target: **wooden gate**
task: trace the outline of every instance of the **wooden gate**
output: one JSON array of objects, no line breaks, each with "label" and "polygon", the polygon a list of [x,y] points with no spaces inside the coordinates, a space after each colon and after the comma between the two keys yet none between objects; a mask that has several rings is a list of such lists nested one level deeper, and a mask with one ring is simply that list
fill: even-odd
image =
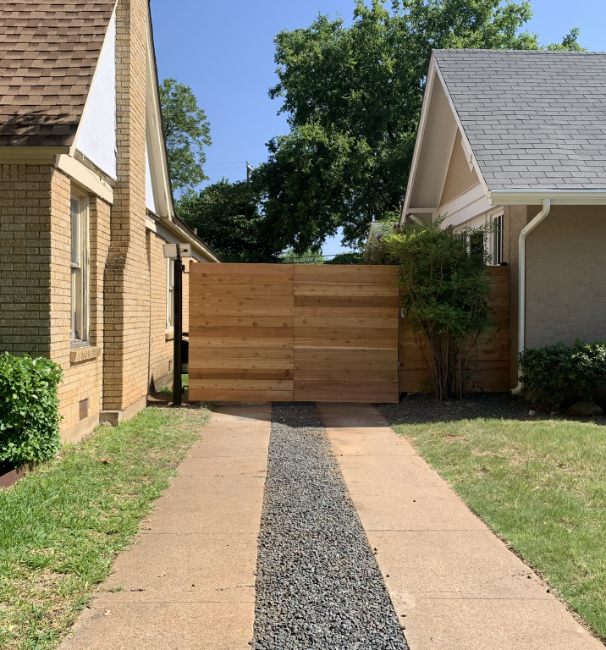
[{"label": "wooden gate", "polygon": [[397,402],[399,398],[398,375],[398,304],[397,267],[310,265],[225,264],[217,265],[191,264],[190,269],[190,399],[204,401],[298,401]]}]

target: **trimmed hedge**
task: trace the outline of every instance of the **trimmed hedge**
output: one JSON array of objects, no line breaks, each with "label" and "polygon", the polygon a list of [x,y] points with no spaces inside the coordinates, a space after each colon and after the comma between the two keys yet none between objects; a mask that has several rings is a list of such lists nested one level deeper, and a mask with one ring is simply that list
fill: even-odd
[{"label": "trimmed hedge", "polygon": [[60,418],[57,391],[63,372],[59,365],[45,358],[15,357],[6,353],[0,356],[0,463],[4,468],[19,467],[29,463],[45,461],[54,456],[61,446],[59,427]]},{"label": "trimmed hedge", "polygon": [[523,376],[525,397],[533,404],[551,410],[560,410],[566,401],[575,401],[579,399],[594,400],[598,392],[602,392],[606,386],[606,343],[601,341],[589,344],[579,338],[572,346],[559,343],[536,349],[529,349],[520,355],[519,366]]}]

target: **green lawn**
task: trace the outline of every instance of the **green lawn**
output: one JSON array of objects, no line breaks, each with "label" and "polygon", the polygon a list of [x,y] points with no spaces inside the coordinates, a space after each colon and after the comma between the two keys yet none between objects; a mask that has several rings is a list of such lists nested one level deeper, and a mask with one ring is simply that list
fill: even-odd
[{"label": "green lawn", "polygon": [[602,638],[606,638],[606,427],[590,423],[560,420],[519,421],[478,419],[434,424],[396,425],[397,432],[411,440],[419,452],[454,488],[463,499],[504,539],[555,588],[556,592],[580,614]]},{"label": "green lawn", "polygon": [[5,650],[42,650],[56,647],[67,629],[90,598],[97,584],[108,576],[115,554],[128,547],[151,506],[176,474],[175,469],[199,435],[202,427],[208,420],[208,411],[201,409],[182,411],[166,409],[147,409],[131,421],[114,428],[104,427],[82,444],[68,447],[58,458],[39,468],[9,490],[0,490],[0,649]]}]

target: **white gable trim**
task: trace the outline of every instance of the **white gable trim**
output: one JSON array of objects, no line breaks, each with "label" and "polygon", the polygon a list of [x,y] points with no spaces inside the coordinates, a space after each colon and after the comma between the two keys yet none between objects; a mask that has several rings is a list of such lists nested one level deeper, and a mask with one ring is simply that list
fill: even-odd
[{"label": "white gable trim", "polygon": [[427,119],[430,103],[430,98],[432,94],[435,78],[435,67],[434,58],[432,54],[425,90],[421,113],[411,168],[408,181],[404,205],[400,221],[403,225],[406,214],[409,212],[410,199],[416,178],[423,137],[427,123]]},{"label": "white gable trim", "polygon": [[[117,93],[116,82],[116,6],[114,8],[100,53],[73,144],[70,150],[70,156],[75,157],[76,149],[78,149],[101,170],[115,180],[117,179],[116,158],[117,139],[116,134]],[[109,127],[111,131],[111,136],[103,126],[89,124],[89,120],[96,120],[94,110],[99,110],[103,120],[107,118],[107,109],[111,110],[112,123]],[[105,80],[112,84],[110,89],[99,89],[98,85]],[[109,154],[104,149],[107,145],[108,138],[113,145],[112,150]],[[101,101],[108,101],[108,106],[99,106],[93,103]],[[104,79],[108,74],[110,79]]]},{"label": "white gable trim", "polygon": [[110,204],[114,204],[114,193],[113,189],[101,176],[90,169],[80,161],[68,155],[60,155],[56,157],[56,166],[85,188],[105,201]]},{"label": "white gable trim", "polygon": [[[462,145],[470,170],[475,169],[477,175],[485,197],[489,197],[489,191],[455,107],[436,60],[432,54],[429,69],[418,131],[405,200],[401,220],[402,224],[406,214],[412,212],[411,203],[414,191],[418,178],[418,173],[425,140],[431,105],[436,84],[440,84],[461,137]],[[445,164],[444,176],[441,172],[435,180],[436,184],[440,184],[439,195],[441,196],[448,171],[448,164]],[[451,146],[445,141],[444,152],[444,157],[448,157],[449,163],[455,144],[456,134]],[[437,210],[439,206],[431,206]]]},{"label": "white gable trim", "polygon": [[475,186],[456,198],[440,207],[439,214],[446,217],[444,222],[444,226],[458,226],[489,210],[493,207],[486,196],[480,182]]},{"label": "white gable trim", "polygon": [[174,208],[162,122],[159,89],[159,85],[156,68],[155,55],[151,25],[151,19],[148,15],[148,49],[147,72],[147,107],[146,111],[147,131],[147,151],[155,211],[161,218],[172,218],[174,214]]},{"label": "white gable trim", "polygon": [[463,148],[466,154],[466,157],[471,169],[474,168],[487,197],[489,193],[489,190],[477,161],[470,143],[468,139],[449,91],[439,67],[432,54],[432,60],[434,64],[436,72],[439,77],[450,106],[461,134]]}]

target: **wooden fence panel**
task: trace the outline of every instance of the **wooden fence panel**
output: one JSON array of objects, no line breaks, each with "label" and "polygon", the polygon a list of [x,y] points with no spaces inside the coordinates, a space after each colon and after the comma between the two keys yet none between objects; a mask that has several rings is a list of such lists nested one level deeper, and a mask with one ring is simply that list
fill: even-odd
[{"label": "wooden fence panel", "polygon": [[293,298],[294,265],[251,264],[191,264],[190,269],[190,334],[189,389],[190,399],[198,401],[292,401],[294,382],[293,362],[294,328]]},{"label": "wooden fence panel", "polygon": [[[477,367],[469,382],[468,389],[474,392],[507,392],[510,388],[510,326],[509,322],[510,274],[510,267],[491,267],[492,277],[492,291],[490,304],[495,311],[495,319],[498,329],[491,337],[486,337],[480,341],[475,352],[477,356]],[[429,371],[413,332],[406,319],[401,319],[400,330],[400,392],[431,392]]]},{"label": "wooden fence panel", "polygon": [[398,369],[398,306],[397,267],[319,265],[296,265],[295,270],[294,293],[294,368],[295,372],[294,397],[297,401],[335,402],[374,402],[395,403],[399,402]]}]

